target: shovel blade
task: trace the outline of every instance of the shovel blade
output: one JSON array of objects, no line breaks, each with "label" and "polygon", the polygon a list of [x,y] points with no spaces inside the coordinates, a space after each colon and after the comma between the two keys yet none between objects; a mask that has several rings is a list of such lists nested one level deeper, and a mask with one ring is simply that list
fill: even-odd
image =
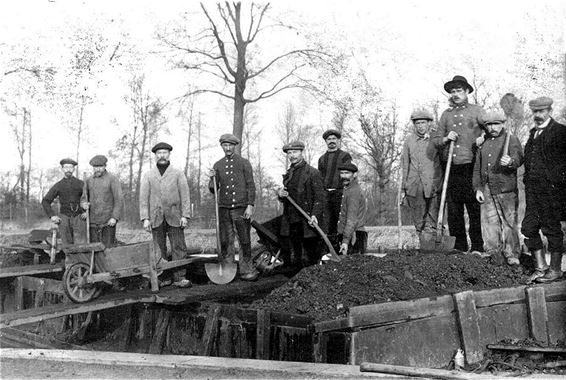
[{"label": "shovel blade", "polygon": [[427,251],[441,252],[445,252],[453,250],[455,245],[455,236],[448,236],[433,234],[421,234],[420,238],[420,250]]},{"label": "shovel blade", "polygon": [[237,263],[232,263],[221,262],[217,263],[205,263],[205,270],[208,277],[213,283],[218,284],[225,284],[229,283],[236,277],[237,269]]}]

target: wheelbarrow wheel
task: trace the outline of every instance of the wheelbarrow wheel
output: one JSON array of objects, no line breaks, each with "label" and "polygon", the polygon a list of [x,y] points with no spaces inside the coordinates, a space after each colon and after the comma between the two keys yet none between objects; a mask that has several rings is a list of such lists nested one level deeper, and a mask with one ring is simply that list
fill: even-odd
[{"label": "wheelbarrow wheel", "polygon": [[82,303],[87,302],[97,297],[102,290],[94,284],[88,284],[86,280],[90,270],[90,266],[88,264],[79,262],[74,264],[66,270],[63,277],[64,289],[66,294],[70,300],[76,303]]}]

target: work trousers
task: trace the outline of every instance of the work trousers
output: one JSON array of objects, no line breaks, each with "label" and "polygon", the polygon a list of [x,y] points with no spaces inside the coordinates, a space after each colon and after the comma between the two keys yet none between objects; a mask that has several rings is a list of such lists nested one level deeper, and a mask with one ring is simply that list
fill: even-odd
[{"label": "work trousers", "polygon": [[436,229],[439,207],[439,200],[437,194],[433,192],[433,196],[428,198],[424,196],[424,189],[421,183],[419,185],[416,196],[406,196],[406,203],[410,213],[411,219],[416,228],[416,232],[420,234],[422,230],[428,231],[432,231]]},{"label": "work trousers", "polygon": [[[185,258],[187,250],[183,228],[170,226],[164,219],[163,222],[158,226],[152,229],[152,235],[154,242],[156,242],[160,250],[162,258],[168,260],[169,258],[167,253],[166,238],[169,238],[171,249],[171,256],[173,261]],[[179,281],[185,278],[186,270],[184,269],[173,272],[173,281]]]},{"label": "work trousers", "polygon": [[[367,250],[368,235],[367,231],[355,231],[355,242],[352,244],[353,239],[351,239],[348,248],[348,255],[359,254],[365,254]],[[339,240],[342,241],[342,235],[339,235]]]},{"label": "work trousers", "polygon": [[473,163],[469,164],[453,165],[450,172],[447,192],[448,222],[450,235],[455,237],[456,239],[454,248],[461,251],[468,251],[468,245],[464,214],[464,207],[469,215],[469,232],[472,251],[483,251],[483,242],[481,230],[480,209],[480,205],[475,198],[475,194],[472,183],[473,171]]},{"label": "work trousers", "polygon": [[290,252],[290,261],[293,266],[299,269],[305,267],[317,264],[320,260],[322,256],[322,247],[321,240],[318,236],[314,237],[304,238],[303,223],[299,222],[300,223],[293,223],[289,226],[290,230],[290,233],[288,237],[281,238],[282,245],[282,251]]},{"label": "work trousers", "polygon": [[564,252],[563,233],[561,227],[561,219],[563,207],[561,195],[550,182],[543,180],[539,181],[528,181],[525,185],[526,208],[521,230],[525,238],[524,242],[528,249],[532,251],[543,248],[543,244],[540,236],[540,230],[548,240],[548,252]]},{"label": "work trousers", "polygon": [[104,246],[108,248],[116,246],[116,226],[111,227],[107,225],[99,224],[92,224],[91,222],[89,232],[90,230],[90,242],[103,242]]},{"label": "work trousers", "polygon": [[255,271],[252,263],[250,229],[251,231],[251,220],[244,218],[245,207],[237,208],[219,208],[219,230],[221,249],[221,253],[224,260],[228,262],[234,262],[235,252],[235,237],[237,236],[241,250],[241,254],[239,260],[239,267],[240,275],[251,273]]},{"label": "work trousers", "polygon": [[69,216],[62,214],[60,216],[61,221],[59,224],[59,231],[62,241],[63,245],[79,244],[86,243],[86,221],[82,220],[80,214],[75,216]]},{"label": "work trousers", "polygon": [[343,193],[343,189],[337,189],[333,190],[327,190],[327,198],[328,232],[328,236],[332,243],[337,242],[337,226],[339,221],[339,217],[341,209],[341,205]]},{"label": "work trousers", "polygon": [[492,194],[489,185],[486,185],[483,190],[485,200],[481,207],[481,225],[485,251],[491,255],[498,254],[502,254],[507,258],[515,257],[519,259],[520,253],[520,247],[518,225],[518,196],[516,192],[509,192],[497,194]]}]

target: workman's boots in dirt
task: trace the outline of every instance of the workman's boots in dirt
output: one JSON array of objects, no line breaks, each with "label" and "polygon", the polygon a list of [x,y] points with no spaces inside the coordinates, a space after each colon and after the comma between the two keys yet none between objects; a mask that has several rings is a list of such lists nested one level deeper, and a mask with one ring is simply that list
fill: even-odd
[{"label": "workman's boots in dirt", "polygon": [[562,252],[552,252],[551,255],[550,268],[545,274],[545,275],[536,279],[536,282],[542,283],[546,283],[551,282],[557,280],[561,278],[563,274],[561,267],[562,259]]},{"label": "workman's boots in dirt", "polygon": [[545,276],[545,273],[549,267],[546,262],[543,250],[542,249],[538,249],[531,252],[532,257],[535,261],[535,270],[529,278],[527,283],[530,284]]}]

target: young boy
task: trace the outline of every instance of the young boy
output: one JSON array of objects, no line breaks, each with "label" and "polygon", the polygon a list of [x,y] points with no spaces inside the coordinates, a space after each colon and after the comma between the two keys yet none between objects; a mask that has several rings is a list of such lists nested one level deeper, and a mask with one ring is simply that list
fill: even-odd
[{"label": "young boy", "polygon": [[[518,230],[518,203],[517,170],[523,163],[523,152],[519,139],[514,135],[506,136],[511,133],[505,129],[506,118],[502,113],[490,112],[483,116],[482,124],[486,132],[486,140],[477,150],[474,168],[473,181],[477,201],[481,204],[481,226],[485,251],[497,263],[501,263],[505,256],[508,265],[519,265],[520,248]],[[504,151],[507,137],[509,139],[508,150]]]}]

